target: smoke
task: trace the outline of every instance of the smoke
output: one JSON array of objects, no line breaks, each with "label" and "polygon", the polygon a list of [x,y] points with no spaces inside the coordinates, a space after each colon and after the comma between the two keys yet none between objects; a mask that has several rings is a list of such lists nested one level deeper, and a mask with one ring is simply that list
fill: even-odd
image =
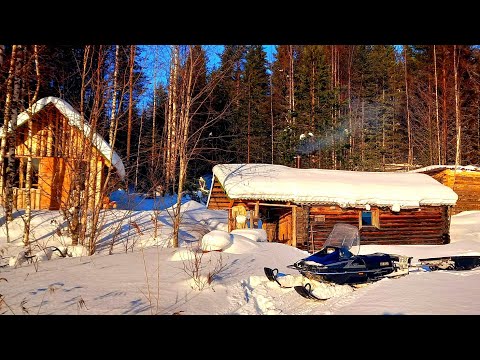
[{"label": "smoke", "polygon": [[[300,135],[300,142],[297,147],[295,151],[297,155],[308,155],[318,151],[332,147],[332,134],[326,134],[320,138],[316,138],[312,133],[308,133],[307,135],[303,134]],[[342,143],[348,139],[349,133],[348,129],[342,126],[333,134],[333,138],[336,144]]]}]

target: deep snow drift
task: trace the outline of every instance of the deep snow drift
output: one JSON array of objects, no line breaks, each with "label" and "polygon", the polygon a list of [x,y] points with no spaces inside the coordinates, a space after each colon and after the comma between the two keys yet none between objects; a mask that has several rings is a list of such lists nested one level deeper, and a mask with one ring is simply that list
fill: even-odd
[{"label": "deep snow drift", "polygon": [[[65,233],[63,219],[58,211],[34,211],[32,222],[35,253],[40,253],[36,261],[0,267],[0,292],[3,296],[0,314],[143,314],[182,315],[205,314],[273,314],[277,315],[328,314],[480,314],[480,268],[467,271],[440,271],[430,272],[420,267],[411,269],[410,274],[396,279],[387,278],[358,288],[324,284],[322,291],[329,300],[317,302],[300,297],[293,289],[283,289],[265,277],[263,266],[274,267],[285,273],[293,272],[286,266],[307,255],[304,251],[282,244],[265,242],[261,235],[248,232],[226,234],[226,211],[207,210],[204,205],[189,200],[182,208],[181,245],[178,249],[168,247],[171,230],[170,209],[155,211],[105,210],[104,227],[101,231],[97,254],[83,257],[82,251],[70,250],[75,257],[58,258],[55,252],[48,254],[41,250],[51,245],[68,247],[70,239]],[[399,246],[373,245],[361,246],[361,253],[384,252],[412,256],[414,265],[419,258],[451,255],[480,254],[480,211],[471,211],[452,216],[451,243],[447,245],[403,245]],[[5,224],[0,227],[0,249],[4,266],[22,250],[21,241],[23,226],[21,218],[17,217],[10,226],[11,243],[7,244],[4,234]],[[223,238],[223,243],[217,243],[218,236],[206,237],[205,243],[218,246],[224,250],[207,252],[196,251],[205,235],[214,230]],[[153,238],[155,215],[158,219],[157,238]]]}]

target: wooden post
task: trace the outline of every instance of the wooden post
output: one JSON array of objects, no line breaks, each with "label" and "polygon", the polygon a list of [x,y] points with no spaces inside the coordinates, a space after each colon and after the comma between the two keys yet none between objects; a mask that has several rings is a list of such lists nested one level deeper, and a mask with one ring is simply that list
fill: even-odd
[{"label": "wooden post", "polygon": [[228,209],[228,232],[230,233],[232,230],[231,217],[232,219],[232,211],[231,207],[229,208]]},{"label": "wooden post", "polygon": [[293,247],[297,247],[297,208],[296,206],[292,206],[292,245]]}]

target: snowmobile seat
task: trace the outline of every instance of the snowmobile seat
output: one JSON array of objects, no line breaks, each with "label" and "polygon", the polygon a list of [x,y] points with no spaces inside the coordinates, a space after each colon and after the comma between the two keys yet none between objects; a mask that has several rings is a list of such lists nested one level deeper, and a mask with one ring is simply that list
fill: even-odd
[{"label": "snowmobile seat", "polygon": [[326,253],[322,251],[320,251],[304,259],[304,261],[311,261],[325,265],[337,262],[340,260],[340,249],[336,248],[333,252],[328,252]]}]

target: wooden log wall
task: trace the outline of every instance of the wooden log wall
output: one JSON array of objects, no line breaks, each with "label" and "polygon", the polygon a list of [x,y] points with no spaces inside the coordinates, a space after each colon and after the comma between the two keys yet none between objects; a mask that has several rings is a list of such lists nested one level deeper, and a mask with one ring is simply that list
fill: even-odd
[{"label": "wooden log wall", "polygon": [[226,193],[218,180],[214,176],[214,183],[211,191],[208,205],[208,209],[214,209],[214,210],[231,208],[231,201],[226,194]]},{"label": "wooden log wall", "polygon": [[[14,203],[14,207],[17,209],[24,209],[26,205],[26,196],[27,198],[26,190],[22,189],[14,188],[13,191]],[[41,193],[39,189],[31,189],[30,195],[31,203],[31,208],[34,209],[39,209],[41,205],[41,198],[40,193]]]},{"label": "wooden log wall", "polygon": [[453,214],[457,214],[463,211],[476,210],[480,210],[480,172],[476,171],[458,171],[455,175],[455,171],[451,169],[445,169],[439,172],[431,174],[432,177],[441,183],[453,189],[458,196],[457,204],[453,208]]},{"label": "wooden log wall", "polygon": [[[397,213],[391,211],[387,208],[379,210],[379,228],[371,226],[360,228],[361,244],[380,244],[384,245],[415,244],[441,244],[449,242],[449,221],[448,210],[447,206],[431,207],[424,207],[417,209],[403,209]],[[308,231],[309,235],[306,240],[297,242],[297,247],[303,250],[316,251],[321,248],[334,226],[338,222],[347,223],[358,227],[361,210],[353,208],[343,209],[337,206],[312,206],[310,209]]]},{"label": "wooden log wall", "polygon": [[363,244],[425,244],[429,245],[438,244],[442,244],[450,242],[449,234],[450,222],[447,206],[440,206],[436,207],[430,206],[424,206],[417,209],[403,209],[399,212],[393,212],[388,209],[379,209],[379,220],[380,228],[370,227],[361,228],[360,233]]},{"label": "wooden log wall", "polygon": [[296,230],[297,236],[296,240],[297,242],[297,246],[298,248],[298,244],[303,244],[307,241],[309,234],[308,230],[309,224],[309,207],[305,206],[303,207],[299,206],[297,207]]}]

